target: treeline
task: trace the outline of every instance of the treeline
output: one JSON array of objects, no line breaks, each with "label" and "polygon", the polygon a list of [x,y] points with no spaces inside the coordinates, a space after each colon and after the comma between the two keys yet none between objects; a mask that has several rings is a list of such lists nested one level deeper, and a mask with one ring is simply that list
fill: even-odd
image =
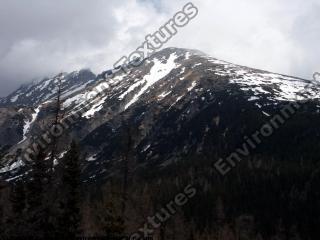
[{"label": "treeline", "polygon": [[[40,151],[38,155],[34,158],[29,171],[25,176],[10,183],[2,189],[3,198],[0,210],[1,224],[1,237],[9,239],[13,238],[58,239],[71,239],[78,236],[83,236],[82,230],[84,210],[85,199],[84,187],[81,178],[81,159],[78,145],[74,142],[72,142],[69,150],[60,161],[53,171],[53,169],[44,152]],[[102,235],[112,237],[121,234],[121,220],[113,217],[113,213],[105,216]],[[112,212],[112,208],[108,206],[105,208]]]},{"label": "treeline", "polygon": [[[91,187],[85,184],[82,178],[82,166],[83,161],[78,144],[74,140],[71,144],[67,152],[57,165],[59,144],[63,142],[61,137],[55,137],[47,149],[39,149],[38,155],[33,157],[30,169],[24,176],[19,176],[14,180],[9,183],[0,183],[0,238],[11,239],[20,238],[25,239],[29,238],[42,239],[71,239],[77,237],[87,236],[90,237],[94,236],[115,237],[122,236],[123,232],[123,215],[116,210],[121,208],[114,205],[114,202],[120,202],[123,210],[125,205],[123,194],[115,196],[107,193],[107,198],[101,198],[91,195],[96,193]],[[64,114],[61,108],[61,93],[62,73],[58,80],[57,100],[51,111],[53,121],[47,127],[56,127],[63,118]],[[4,155],[7,148],[0,149],[0,158]],[[103,187],[100,187],[98,196],[103,196]],[[97,189],[94,185],[93,189]]]},{"label": "treeline", "polygon": [[171,201],[186,186],[190,184],[197,189],[197,194],[158,227],[153,229],[153,239],[168,240],[200,240],[204,239],[217,240],[287,240],[318,239],[320,218],[320,167],[317,161],[308,161],[304,158],[299,162],[288,159],[284,160],[253,155],[244,161],[226,177],[222,177],[211,167],[214,156],[189,156],[161,169],[155,167],[145,168],[133,172],[128,164],[124,163],[125,182],[120,174],[105,182],[88,185],[81,180],[81,155],[76,144],[72,143],[69,150],[55,167],[55,172],[49,169],[44,154],[40,152],[26,178],[10,183],[8,189],[0,191],[7,196],[0,206],[1,236],[8,237],[35,237],[41,239],[53,238],[58,239],[71,239],[77,236],[96,237],[106,236],[113,237],[128,235],[141,229],[146,221]]},{"label": "treeline", "polygon": [[[215,157],[197,156],[187,158],[157,172],[152,172],[152,176],[146,174],[147,182],[151,184],[154,178],[161,182],[159,187],[160,191],[157,196],[167,196],[169,189],[175,188],[185,182],[192,182],[197,189],[197,195],[182,209],[182,213],[166,224],[167,239],[174,239],[169,237],[172,230],[176,232],[175,239],[192,239],[237,240],[314,240],[318,239],[320,232],[319,226],[320,222],[320,166],[317,160],[317,155],[313,155],[313,160],[304,158],[294,162],[292,158],[281,159],[257,155],[252,155],[246,159],[235,169],[225,177],[220,176],[210,164]],[[155,189],[156,183],[148,188]]]}]

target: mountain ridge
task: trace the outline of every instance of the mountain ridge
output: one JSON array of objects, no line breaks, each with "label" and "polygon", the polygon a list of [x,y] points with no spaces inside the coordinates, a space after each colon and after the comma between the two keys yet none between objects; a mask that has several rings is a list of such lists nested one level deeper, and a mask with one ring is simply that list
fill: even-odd
[{"label": "mountain ridge", "polygon": [[[105,165],[117,165],[126,132],[122,125],[131,125],[132,131],[136,134],[133,147],[134,151],[134,157],[139,163],[136,168],[147,163],[166,166],[185,154],[196,153],[207,153],[212,151],[209,142],[214,142],[219,145],[227,145],[218,151],[234,148],[245,133],[254,127],[245,125],[242,121],[234,123],[230,116],[244,118],[252,122],[243,115],[243,111],[254,116],[260,121],[251,124],[256,127],[276,112],[285,104],[290,102],[307,100],[305,93],[313,93],[308,95],[311,103],[310,114],[319,115],[318,89],[310,85],[311,81],[268,72],[237,65],[212,58],[198,51],[184,49],[168,48],[156,53],[144,61],[143,65],[134,68],[130,68],[128,74],[117,70],[113,78],[106,79],[100,74],[88,85],[78,91],[72,92],[62,100],[63,116],[72,116],[76,109],[86,106],[86,110],[82,112],[82,116],[62,135],[59,150],[60,155],[66,151],[65,146],[74,138],[78,139],[85,153],[84,165],[87,170],[87,178],[101,174],[107,176],[111,171]],[[27,125],[28,129],[23,131],[16,143],[12,145],[6,156],[10,156],[12,163],[21,162],[13,167],[6,166],[0,170],[7,177],[12,178],[12,169],[19,171],[17,166],[23,165],[20,155],[16,152],[32,144],[34,136],[40,136],[42,131],[48,127],[53,116],[54,98],[47,102],[43,102],[33,107],[33,111],[29,112],[28,123],[20,121],[20,125]],[[95,93],[91,99],[90,106],[86,101],[86,97],[91,91]],[[234,127],[242,125],[246,130],[240,130]],[[240,105],[241,109],[236,109],[233,104]],[[95,90],[100,88],[104,90],[99,92]],[[233,133],[228,132],[235,128]]]},{"label": "mountain ridge", "polygon": [[41,80],[36,80],[29,83],[22,84],[19,88],[11,93],[7,96],[0,99],[0,106],[24,105],[29,106],[33,106],[44,102],[52,99],[56,97],[57,89],[56,90],[58,78],[61,77],[62,79],[62,91],[66,92],[74,90],[81,90],[80,86],[84,88],[84,87],[97,77],[88,69],[82,69],[82,70],[69,73],[63,72],[56,75],[50,78],[46,77]]}]

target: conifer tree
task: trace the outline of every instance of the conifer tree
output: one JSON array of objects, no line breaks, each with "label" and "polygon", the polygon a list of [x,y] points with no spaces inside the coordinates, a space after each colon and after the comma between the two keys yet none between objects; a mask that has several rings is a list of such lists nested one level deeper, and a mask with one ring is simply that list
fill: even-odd
[{"label": "conifer tree", "polygon": [[[61,99],[62,87],[62,83],[63,77],[64,79],[63,73],[60,73],[58,77],[58,83],[57,98],[54,116],[54,120],[52,124],[52,126],[55,130],[56,132],[61,116],[60,117],[61,110]],[[51,172],[53,171],[54,161],[56,157],[58,144],[58,137],[54,136],[53,136],[51,153],[50,154],[50,166],[49,171]],[[51,178],[48,180],[51,181]]]},{"label": "conifer tree", "polygon": [[9,199],[11,207],[11,213],[9,218],[6,223],[7,223],[6,229],[2,229],[10,236],[17,236],[21,234],[24,234],[26,229],[25,215],[26,205],[26,198],[25,185],[23,181],[24,180],[19,180],[15,182],[11,185],[11,187],[9,197]]},{"label": "conifer tree", "polygon": [[5,230],[5,226],[6,227],[4,224],[4,205],[2,199],[3,192],[5,187],[4,187],[2,182],[0,180],[0,232],[2,232],[2,234]]},{"label": "conifer tree", "polygon": [[117,215],[114,204],[111,202],[107,202],[103,207],[102,211],[100,212],[103,213],[99,215],[99,218],[102,224],[103,228],[104,234],[111,239],[112,238],[116,238],[120,237],[124,230],[124,224],[123,220],[121,216]]},{"label": "conifer tree", "polygon": [[47,166],[45,163],[45,158],[46,156],[41,149],[36,157],[35,157],[31,167],[31,172],[30,177],[31,177],[26,186],[26,202],[27,204],[26,211],[28,231],[29,231],[31,236],[38,237],[42,237],[46,236],[48,230],[47,228],[49,215],[48,217],[46,209],[48,207],[46,203],[46,186],[48,179]]},{"label": "conifer tree", "polygon": [[41,149],[38,154],[35,158],[33,164],[32,162],[31,178],[28,183],[27,186],[27,197],[28,209],[29,211],[33,211],[40,208],[41,207],[43,203],[44,191],[44,184],[46,183],[47,179],[47,175],[46,170],[47,170],[45,162],[45,155],[44,153]]},{"label": "conifer tree", "polygon": [[62,169],[61,189],[63,196],[60,202],[60,209],[61,213],[60,217],[58,233],[62,237],[72,238],[76,236],[79,228],[80,220],[80,189],[81,183],[80,176],[81,178],[80,157],[79,148],[77,144],[73,141],[71,144],[70,149],[65,155],[61,163],[62,165]]},{"label": "conifer tree", "polygon": [[13,184],[12,187],[10,194],[10,200],[12,208],[12,211],[13,215],[18,217],[21,216],[26,207],[26,196],[24,182],[21,180],[19,180]]}]

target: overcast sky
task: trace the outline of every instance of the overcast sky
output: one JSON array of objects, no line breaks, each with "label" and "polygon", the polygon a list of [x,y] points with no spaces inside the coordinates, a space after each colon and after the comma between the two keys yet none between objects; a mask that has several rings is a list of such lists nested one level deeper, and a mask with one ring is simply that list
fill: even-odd
[{"label": "overcast sky", "polygon": [[[0,0],[0,96],[6,95],[22,83],[54,74],[60,71],[71,71],[83,68],[90,68],[96,73],[109,69],[118,58],[135,50],[144,40],[145,35],[153,33],[185,5],[188,1],[172,0],[50,0]],[[265,70],[297,76],[310,79],[314,71],[320,71],[320,0],[194,0],[193,2],[199,9],[199,15],[194,19],[167,43],[166,47],[172,46],[198,49],[220,59]]]}]

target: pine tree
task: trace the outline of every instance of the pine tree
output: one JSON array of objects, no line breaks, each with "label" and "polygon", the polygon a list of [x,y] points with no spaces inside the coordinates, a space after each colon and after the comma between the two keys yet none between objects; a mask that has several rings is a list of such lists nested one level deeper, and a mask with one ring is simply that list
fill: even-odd
[{"label": "pine tree", "polygon": [[101,213],[100,215],[99,213],[99,221],[101,222],[105,236],[109,237],[110,239],[115,238],[120,238],[124,230],[124,223],[122,218],[118,215],[117,215],[114,204],[111,202],[107,202],[102,206]]},{"label": "pine tree", "polygon": [[81,182],[80,177],[81,177],[80,158],[79,148],[77,144],[73,141],[71,144],[70,149],[65,155],[61,163],[62,165],[62,169],[61,189],[63,193],[63,197],[60,202],[60,210],[61,212],[58,230],[58,234],[62,237],[72,238],[76,236],[79,228],[80,220],[80,187]]},{"label": "pine tree", "polygon": [[48,207],[45,202],[46,192],[45,190],[48,179],[47,167],[45,163],[45,155],[41,149],[38,154],[35,158],[32,164],[31,169],[31,177],[29,181],[26,186],[27,191],[26,198],[27,205],[26,212],[28,225],[28,229],[31,235],[35,237],[44,237],[47,233],[48,217],[46,209]]},{"label": "pine tree", "polygon": [[25,216],[26,204],[26,198],[25,185],[23,181],[24,180],[17,180],[19,181],[13,183],[11,186],[10,192],[9,199],[11,206],[11,213],[9,218],[7,221],[7,225],[5,230],[8,235],[12,237],[21,235],[25,233],[27,225],[25,220],[26,220]]},{"label": "pine tree", "polygon": [[5,187],[4,187],[2,182],[0,180],[0,232],[4,233],[3,232],[5,231],[4,220],[4,205],[2,199],[3,191]]},{"label": "pine tree", "polygon": [[28,194],[27,199],[28,207],[29,211],[34,211],[39,208],[43,204],[44,186],[47,180],[47,174],[46,172],[47,168],[45,162],[45,156],[44,151],[40,150],[37,156],[32,164],[31,177],[31,178],[27,185],[27,190]]},{"label": "pine tree", "polygon": [[23,180],[19,180],[13,184],[10,194],[10,200],[12,208],[12,212],[15,217],[21,217],[22,214],[26,207],[26,197],[25,188]]},{"label": "pine tree", "polygon": [[[53,120],[52,126],[53,128],[57,128],[61,115],[60,117],[61,107],[61,101],[62,83],[62,79],[64,78],[63,73],[60,73],[58,77],[58,84],[57,99],[56,104],[54,122]],[[58,141],[58,137],[55,137],[54,135],[52,143],[52,147],[50,155],[50,172],[54,171],[53,170],[54,162],[55,157],[56,159]],[[51,182],[51,177],[50,180]]]}]

